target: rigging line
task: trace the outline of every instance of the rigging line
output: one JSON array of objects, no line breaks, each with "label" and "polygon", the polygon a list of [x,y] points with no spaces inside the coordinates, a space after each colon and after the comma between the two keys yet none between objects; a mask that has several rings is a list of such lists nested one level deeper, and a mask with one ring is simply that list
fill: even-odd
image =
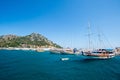
[{"label": "rigging line", "polygon": [[[108,46],[105,46],[105,43],[107,43],[109,47],[110,46],[112,49],[113,47],[106,36],[103,32],[103,31],[99,29],[99,31],[102,31],[98,33],[101,33],[101,36],[103,36],[104,41],[102,40],[103,43],[105,48],[106,47]],[[98,28],[99,28],[99,27],[98,26]]]},{"label": "rigging line", "polygon": [[[95,42],[96,40],[96,44],[93,45],[96,45],[97,48],[102,48],[102,42],[101,35],[97,33],[100,33],[100,30],[98,28],[97,29],[95,25],[94,30],[95,30],[93,34],[95,34],[94,38],[93,38]],[[96,37],[96,35],[97,35],[97,36]]]},{"label": "rigging line", "polygon": [[[104,45],[102,40],[101,37],[100,30],[98,26],[95,30],[96,31],[98,31],[94,33],[97,35],[96,41],[97,45],[96,44],[97,48],[103,48]],[[95,40],[95,39],[94,38],[94,40]]]},{"label": "rigging line", "polygon": [[91,35],[90,28],[90,23],[88,21],[88,36],[89,44],[88,42],[89,48],[90,50],[91,47],[91,37],[90,33]]},{"label": "rigging line", "polygon": [[113,47],[107,37],[102,33],[103,37],[105,38],[107,43],[109,44],[112,49]]},{"label": "rigging line", "polygon": [[106,44],[105,46],[105,41],[103,40],[101,40],[102,45],[103,43],[103,48],[107,48]]},{"label": "rigging line", "polygon": [[88,43],[89,47],[88,45],[89,48],[88,49],[94,48],[94,46],[92,42],[92,41],[91,37],[92,39],[91,35],[92,35],[91,31],[91,27],[89,21],[88,24]]}]

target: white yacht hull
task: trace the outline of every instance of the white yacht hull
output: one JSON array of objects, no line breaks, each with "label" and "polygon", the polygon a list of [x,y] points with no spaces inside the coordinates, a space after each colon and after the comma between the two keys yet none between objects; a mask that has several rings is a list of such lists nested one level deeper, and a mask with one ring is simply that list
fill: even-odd
[{"label": "white yacht hull", "polygon": [[92,53],[89,55],[85,53],[81,54],[86,58],[87,58],[91,59],[89,58],[94,59],[109,59],[115,57],[115,54],[109,54],[105,55],[101,54],[103,55],[99,54],[96,54]]}]

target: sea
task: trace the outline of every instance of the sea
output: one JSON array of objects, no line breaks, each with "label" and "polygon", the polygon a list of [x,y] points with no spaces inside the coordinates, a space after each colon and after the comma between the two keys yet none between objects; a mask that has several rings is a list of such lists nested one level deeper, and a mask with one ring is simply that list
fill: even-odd
[{"label": "sea", "polygon": [[[44,52],[38,52],[29,50],[0,50],[0,80],[120,80],[120,56],[117,56],[111,59],[104,60],[90,59],[84,58],[83,56],[79,55],[68,55],[52,54],[48,51]],[[63,58],[67,58],[66,60],[62,60]]]}]

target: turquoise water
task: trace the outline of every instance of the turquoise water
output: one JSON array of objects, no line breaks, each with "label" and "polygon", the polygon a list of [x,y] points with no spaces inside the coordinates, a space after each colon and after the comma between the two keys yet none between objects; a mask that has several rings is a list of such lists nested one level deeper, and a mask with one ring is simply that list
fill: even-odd
[{"label": "turquoise water", "polygon": [[[85,59],[81,56],[69,55],[60,55],[50,54],[49,52],[45,52],[41,53],[33,51],[20,51],[12,50],[14,51],[6,50],[0,50],[0,80],[120,80],[120,58],[119,56],[112,59],[106,60],[99,60]],[[59,59],[64,57],[65,59],[66,57],[70,59],[66,61],[62,61]]]}]

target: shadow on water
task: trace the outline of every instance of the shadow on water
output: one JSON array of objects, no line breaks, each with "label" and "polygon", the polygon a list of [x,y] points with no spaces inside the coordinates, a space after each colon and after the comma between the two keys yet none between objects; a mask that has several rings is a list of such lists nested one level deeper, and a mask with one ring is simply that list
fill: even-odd
[{"label": "shadow on water", "polygon": [[84,59],[84,61],[97,61],[106,60],[108,59],[99,59],[87,58],[88,59]]},{"label": "shadow on water", "polygon": [[71,61],[74,62],[85,63],[98,62],[105,61],[103,62],[114,60],[112,59],[95,59],[91,58],[88,58],[84,59],[78,59]]}]

